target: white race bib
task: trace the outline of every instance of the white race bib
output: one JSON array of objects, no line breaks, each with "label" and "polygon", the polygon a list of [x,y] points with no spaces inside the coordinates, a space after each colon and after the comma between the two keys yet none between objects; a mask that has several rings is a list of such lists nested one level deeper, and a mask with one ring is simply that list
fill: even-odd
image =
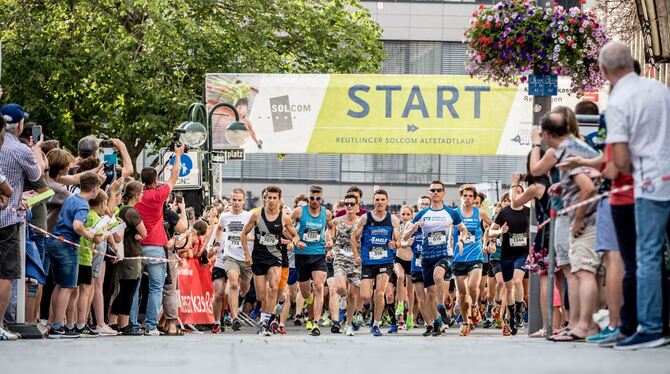
[{"label": "white race bib", "polygon": [[496,246],[500,247],[501,245],[502,247],[502,238],[503,237],[499,236],[497,238],[496,236],[495,242]]},{"label": "white race bib", "polygon": [[385,258],[387,258],[388,254],[386,248],[380,247],[374,247],[370,249],[369,254],[369,258],[372,260],[381,260]]},{"label": "white race bib", "polygon": [[447,241],[447,237],[445,233],[443,232],[433,232],[428,235],[428,244],[432,246],[440,245],[444,245]]},{"label": "white race bib", "polygon": [[523,247],[527,245],[527,237],[525,233],[519,234],[515,233],[510,235],[510,246],[513,247]]},{"label": "white race bib", "polygon": [[340,253],[345,256],[350,257],[354,256],[353,255],[353,252],[351,247],[343,247],[345,248],[340,248]]},{"label": "white race bib", "polygon": [[475,243],[475,238],[476,238],[474,234],[470,232],[468,232],[468,233],[464,239],[464,244],[471,244]]},{"label": "white race bib", "polygon": [[303,234],[302,238],[304,242],[313,243],[319,242],[321,238],[321,234],[319,231],[311,230],[306,230]]},{"label": "white race bib", "polygon": [[421,262],[421,258],[416,258],[415,261],[415,267],[419,268],[422,267]]},{"label": "white race bib", "polygon": [[278,238],[275,235],[271,234],[261,234],[259,241],[260,244],[266,246],[276,246],[279,242]]},{"label": "white race bib", "polygon": [[240,236],[234,235],[230,235],[228,238],[229,241],[231,246],[240,247],[241,245],[241,243]]}]

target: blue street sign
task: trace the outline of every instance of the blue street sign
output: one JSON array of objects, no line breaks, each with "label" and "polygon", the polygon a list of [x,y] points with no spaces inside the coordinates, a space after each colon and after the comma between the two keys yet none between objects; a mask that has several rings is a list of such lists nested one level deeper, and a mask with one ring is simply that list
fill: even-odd
[{"label": "blue street sign", "polygon": [[[180,159],[181,163],[181,169],[180,167],[179,177],[182,178],[188,176],[193,168],[193,162],[191,158],[190,158],[188,154],[182,154]],[[175,160],[175,156],[171,156],[169,164],[173,167]]]},{"label": "blue street sign", "polygon": [[528,91],[529,95],[534,96],[557,96],[558,80],[558,75],[541,75],[531,74],[528,78]]}]

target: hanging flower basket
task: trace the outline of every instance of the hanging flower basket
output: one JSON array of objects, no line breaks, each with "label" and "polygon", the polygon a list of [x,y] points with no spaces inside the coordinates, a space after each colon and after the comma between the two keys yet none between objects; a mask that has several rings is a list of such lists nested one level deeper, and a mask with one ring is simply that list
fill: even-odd
[{"label": "hanging flower basket", "polygon": [[525,73],[544,74],[557,74],[571,78],[571,91],[579,96],[586,92],[598,91],[604,84],[604,79],[600,73],[598,62],[598,54],[603,45],[610,39],[608,34],[592,12],[573,8],[566,10],[560,6],[542,8],[533,1],[506,0],[491,7],[480,6],[472,15],[470,26],[465,33],[468,59],[466,65],[471,76],[477,76],[487,81],[494,81],[504,86],[515,85],[526,81]]}]

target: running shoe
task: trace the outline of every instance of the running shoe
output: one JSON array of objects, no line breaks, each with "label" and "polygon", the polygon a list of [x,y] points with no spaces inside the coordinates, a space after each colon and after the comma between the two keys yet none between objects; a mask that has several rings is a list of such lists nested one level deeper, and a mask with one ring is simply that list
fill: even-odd
[{"label": "running shoe", "polygon": [[286,331],[285,327],[280,325],[279,328],[279,334],[284,335],[286,335]]},{"label": "running shoe", "polygon": [[614,349],[619,350],[634,350],[660,347],[668,343],[662,333],[643,334],[637,331],[635,334],[628,338],[618,343],[614,347]]},{"label": "running shoe", "polygon": [[237,318],[235,318],[232,322],[232,328],[234,331],[238,331],[241,329],[242,325],[239,319]]},{"label": "running shoe", "polygon": [[327,315],[323,317],[322,318],[320,324],[321,327],[328,327],[332,326],[333,323],[331,319]]},{"label": "running shoe", "polygon": [[431,325],[427,325],[426,328],[426,330],[422,335],[425,337],[431,336],[433,331],[433,326]]},{"label": "running shoe", "polygon": [[491,320],[487,319],[488,320],[485,320],[482,327],[486,329],[488,329],[492,327],[493,326],[493,322]]},{"label": "running shoe", "polygon": [[215,324],[213,328],[211,329],[211,333],[213,334],[217,334],[221,332],[221,325],[219,324]]},{"label": "running shoe", "polygon": [[297,314],[294,319],[294,325],[297,326],[301,326],[303,323],[303,316],[301,314]]},{"label": "running shoe", "polygon": [[340,321],[333,321],[333,323],[330,330],[331,330],[331,333],[336,334],[340,334],[341,332],[341,326],[339,322]]},{"label": "running shoe", "polygon": [[126,336],[140,336],[144,335],[144,334],[140,328],[134,328],[129,325],[127,325],[127,326],[119,330],[120,334]]},{"label": "running shoe", "polygon": [[0,341],[4,340],[7,341],[13,341],[18,340],[18,335],[15,334],[1,327],[0,328]]},{"label": "running shoe", "polygon": [[315,325],[313,329],[311,330],[310,335],[315,336],[320,336],[321,334],[321,332],[318,326]]},{"label": "running shoe", "polygon": [[406,324],[404,319],[400,318],[398,322],[398,330],[405,330],[406,328]]},{"label": "running shoe", "polygon": [[389,329],[388,332],[388,334],[394,334],[398,333],[398,325],[394,324],[392,324]]},{"label": "running shoe", "polygon": [[339,310],[339,316],[338,320],[340,321],[344,321],[346,317],[346,310],[347,309],[343,308]]},{"label": "running shoe", "polygon": [[502,319],[499,318],[495,320],[495,323],[496,329],[501,329],[503,325]]},{"label": "running shoe", "polygon": [[359,331],[358,330],[365,322],[362,313],[359,311],[354,314],[353,321],[353,327],[355,331]]},{"label": "running shoe", "polygon": [[250,318],[255,321],[260,315],[260,310],[259,308],[255,308],[254,311],[253,309],[249,315]]},{"label": "running shoe", "polygon": [[263,324],[260,327],[258,335],[268,337],[272,335],[271,331],[268,328],[268,327]]},{"label": "running shoe", "polygon": [[96,332],[101,336],[117,336],[119,332],[115,330],[106,324],[102,325],[104,326],[97,327],[93,330]]},{"label": "running shoe", "polygon": [[511,334],[514,335],[516,335],[518,333],[518,329],[515,322],[513,321],[509,321],[511,322],[506,324],[509,326]]},{"label": "running shoe", "polygon": [[463,324],[461,323],[463,323],[463,319],[461,315],[459,314],[455,319],[455,323]]},{"label": "running shoe", "polygon": [[619,335],[620,331],[619,327],[613,328],[609,326],[608,326],[597,334],[592,336],[588,336],[586,339],[586,342],[593,343],[598,343],[612,336]]},{"label": "running shoe", "polygon": [[399,302],[395,312],[395,315],[400,317],[403,316],[405,309],[404,303],[403,302]]},{"label": "running shoe", "polygon": [[353,327],[351,324],[347,324],[345,327],[344,331],[344,335],[347,336],[355,336]]},{"label": "running shoe", "polygon": [[487,311],[487,305],[485,303],[481,303],[480,301],[479,308],[480,316],[484,316]]},{"label": "running shoe", "polygon": [[269,330],[274,334],[279,334],[279,324],[277,320],[273,320],[270,324],[270,326]]},{"label": "running shoe", "polygon": [[305,323],[306,330],[310,330],[314,329],[315,325],[311,320],[307,320]]},{"label": "running shoe", "polygon": [[473,325],[477,325],[480,321],[480,311],[478,306],[473,306],[472,309],[472,313],[471,320]]},{"label": "running shoe", "polygon": [[495,304],[492,309],[492,313],[493,319],[498,320],[499,320],[501,316],[500,314],[501,308],[499,304]]},{"label": "running shoe", "polygon": [[488,304],[487,308],[486,306],[486,310],[484,313],[485,318],[488,320],[490,320],[492,317],[492,312],[493,306],[492,304]]},{"label": "running shoe", "polygon": [[439,336],[442,334],[442,330],[441,323],[442,322],[436,321],[433,322],[432,331],[432,336]]},{"label": "running shoe", "polygon": [[161,335],[158,329],[152,329],[154,330],[146,331],[144,335],[147,336],[159,336]]},{"label": "running shoe", "polygon": [[509,326],[507,323],[503,323],[502,326],[502,335],[505,336],[511,336],[511,331]]},{"label": "running shoe", "polygon": [[233,321],[230,315],[226,315],[224,319],[224,325],[230,327],[232,325]]},{"label": "running shoe", "polygon": [[470,324],[468,323],[462,323],[461,326],[460,333],[459,335],[464,337],[469,335],[470,334],[472,330]]},{"label": "running shoe", "polygon": [[48,338],[50,339],[67,338],[77,338],[80,336],[77,334],[75,334],[73,330],[68,330],[63,326],[59,327],[61,328],[56,329],[52,326],[49,331],[48,334]]},{"label": "running shoe", "polygon": [[380,330],[379,326],[375,325],[373,325],[371,329],[373,336],[378,337],[383,336],[382,332]]},{"label": "running shoe", "polygon": [[409,331],[415,327],[414,321],[412,315],[408,315],[406,321],[406,330]]}]

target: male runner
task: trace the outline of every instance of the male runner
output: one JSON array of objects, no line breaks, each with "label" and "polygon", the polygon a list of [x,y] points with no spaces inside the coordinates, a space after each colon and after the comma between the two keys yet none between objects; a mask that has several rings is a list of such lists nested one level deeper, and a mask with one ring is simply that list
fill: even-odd
[{"label": "male runner", "polygon": [[[307,304],[313,304],[313,325],[310,333],[313,337],[320,335],[319,323],[322,313],[324,301],[324,285],[327,275],[326,248],[332,248],[333,243],[332,239],[334,229],[331,212],[321,205],[323,191],[321,186],[312,185],[309,189],[309,205],[294,209],[291,215],[292,221],[299,223],[297,233],[298,237],[296,242],[295,255],[296,267],[298,271],[298,278],[301,293]],[[332,258],[332,253],[330,249],[328,255]],[[310,281],[313,281],[313,286]]]},{"label": "male runner", "polygon": [[483,242],[488,241],[486,237],[482,241],[482,236],[489,236],[482,228],[482,221],[489,226],[493,223],[485,211],[481,211],[473,205],[477,192],[474,186],[466,184],[460,187],[459,194],[462,204],[457,210],[464,225],[465,232],[454,232],[454,241],[460,247],[455,249],[453,271],[456,278],[456,286],[458,293],[458,301],[461,311],[462,321],[460,336],[468,336],[472,329],[480,320],[480,315],[478,306],[479,292],[479,285],[481,280],[483,260]]},{"label": "male runner", "polygon": [[[424,313],[426,297],[423,278],[423,271],[420,257],[421,253],[423,238],[423,233],[420,227],[412,235],[407,244],[411,246],[412,254],[410,273],[411,282],[414,287],[414,292],[418,308],[423,316]],[[422,196],[418,199],[417,206],[417,212],[420,212],[430,206],[431,200],[429,196]],[[407,317],[406,328],[409,332],[414,326],[413,312],[414,306],[410,301],[409,306],[409,312]],[[405,228],[405,232],[412,230],[412,225],[407,225]],[[403,238],[405,236],[403,231]]]},{"label": "male runner", "polygon": [[211,246],[215,238],[221,244],[212,273],[215,290],[214,311],[215,321],[220,321],[222,313],[220,300],[224,297],[227,277],[228,281],[228,305],[230,309],[230,315],[233,320],[232,325],[233,330],[238,331],[242,325],[238,317],[238,297],[246,295],[250,288],[252,276],[252,269],[245,261],[245,254],[242,244],[242,238],[248,239],[241,234],[244,227],[249,221],[252,214],[244,210],[246,192],[240,188],[234,188],[231,194],[231,211],[222,213],[215,233],[210,240],[209,245]]},{"label": "male runner", "polygon": [[[289,217],[280,210],[281,188],[272,185],[265,188],[263,208],[252,214],[248,222],[242,230],[241,237],[245,238],[254,230],[254,241],[253,254],[250,254],[247,241],[241,241],[245,257],[245,262],[251,265],[254,276],[254,281],[257,297],[262,303],[261,318],[258,330],[259,335],[272,336],[269,324],[271,316],[277,303],[277,295],[279,282],[281,277],[282,255],[280,244],[283,230],[286,229],[292,237],[298,236]],[[289,243],[289,250],[293,248],[293,243]]]},{"label": "male runner", "polygon": [[351,243],[355,262],[357,266],[362,266],[361,296],[364,303],[370,303],[374,291],[374,307],[373,324],[371,329],[374,336],[383,336],[379,327],[385,303],[385,292],[389,277],[393,270],[396,244],[400,239],[398,229],[398,219],[387,212],[388,202],[388,193],[382,189],[374,192],[374,210],[359,218],[352,235]]},{"label": "male runner", "polygon": [[[421,255],[420,259],[422,269],[423,283],[427,291],[426,306],[422,312],[427,323],[427,327],[424,336],[438,336],[442,334],[442,321],[447,319],[447,310],[444,304],[445,276],[451,272],[451,259],[449,255],[449,236],[454,226],[465,236],[466,229],[456,211],[444,205],[445,186],[440,180],[432,181],[429,187],[431,202],[431,206],[422,210],[412,219],[413,225],[411,230],[405,232],[403,239],[407,240],[421,228],[422,234]],[[459,242],[458,246],[461,251],[463,243]]]},{"label": "male runner", "polygon": [[[523,291],[524,267],[529,251],[529,242],[528,233],[530,222],[530,209],[522,205],[517,208],[510,206],[503,208],[497,216],[495,222],[489,230],[489,236],[494,237],[502,236],[500,267],[505,284],[508,313],[508,323],[511,335],[516,335],[521,325],[524,292]],[[523,188],[518,185],[512,187],[518,195],[523,193]],[[505,336],[505,328],[502,332]]]}]

